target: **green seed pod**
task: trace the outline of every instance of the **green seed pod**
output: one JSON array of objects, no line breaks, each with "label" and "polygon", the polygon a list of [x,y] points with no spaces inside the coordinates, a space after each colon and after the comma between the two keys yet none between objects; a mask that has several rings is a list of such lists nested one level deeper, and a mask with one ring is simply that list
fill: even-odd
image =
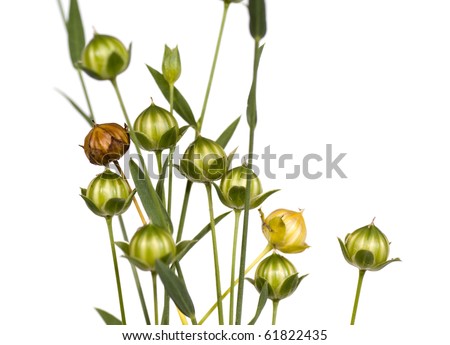
[{"label": "green seed pod", "polygon": [[124,213],[130,205],[135,192],[136,191],[130,192],[129,188],[125,180],[120,176],[108,169],[106,169],[103,173],[96,176],[90,183],[87,189],[81,189],[82,194],[81,195],[92,212],[99,216],[106,217],[110,217]]},{"label": "green seed pod", "polygon": [[101,80],[114,80],[118,75],[126,70],[129,64],[131,47],[127,50],[121,41],[114,37],[106,35],[102,35],[95,33],[92,39],[83,50],[81,60],[81,67],[87,74],[96,79]]},{"label": "green seed pod", "polygon": [[144,110],[136,119],[134,125],[134,130],[138,139],[140,148],[149,151],[160,151],[175,146],[178,140],[179,129],[176,119],[166,110],[152,103],[149,107]]},{"label": "green seed pod", "polygon": [[263,191],[261,183],[256,174],[251,170],[244,166],[240,166],[230,170],[221,178],[220,189],[222,196],[221,200],[225,206],[235,209],[241,210],[244,209],[245,203],[245,195],[246,191],[247,177],[251,180],[250,191],[250,210],[258,206],[257,202],[259,197]]},{"label": "green seed pod", "polygon": [[129,149],[130,139],[126,125],[123,127],[115,123],[108,123],[104,124],[95,125],[89,132],[85,138],[83,148],[87,157],[92,164],[99,165],[106,165],[121,158]]},{"label": "green seed pod", "polygon": [[185,177],[194,182],[198,182],[209,183],[219,179],[225,174],[227,167],[227,157],[222,147],[214,141],[200,136],[188,146],[180,162],[180,170]]},{"label": "green seed pod", "polygon": [[162,66],[162,72],[165,79],[168,83],[173,85],[179,78],[182,70],[180,57],[178,47],[177,45],[174,49],[170,49],[166,44],[165,48]]},{"label": "green seed pod", "polygon": [[156,260],[159,260],[167,264],[169,264],[176,254],[176,246],[170,233],[166,230],[151,224],[147,224],[138,229],[130,241],[129,252],[129,256],[140,269],[147,271],[154,271],[155,269]]},{"label": "green seed pod", "polygon": [[366,270],[377,271],[394,261],[399,261],[399,259],[386,260],[388,259],[390,244],[386,236],[372,223],[366,226],[362,227],[347,235],[344,243],[339,239],[344,258],[352,265],[362,270]]},{"label": "green seed pod", "polygon": [[268,285],[268,298],[272,300],[278,301],[287,297],[294,293],[304,276],[299,277],[295,266],[286,258],[276,253],[274,253],[259,263],[259,264],[255,272],[255,277],[254,284],[259,293],[266,282]]}]

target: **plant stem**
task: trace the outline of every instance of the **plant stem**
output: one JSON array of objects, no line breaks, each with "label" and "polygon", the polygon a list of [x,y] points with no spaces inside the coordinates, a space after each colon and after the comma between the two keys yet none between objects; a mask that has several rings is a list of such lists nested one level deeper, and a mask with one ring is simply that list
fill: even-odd
[{"label": "plant stem", "polygon": [[214,76],[217,61],[220,49],[221,42],[225,25],[226,20],[229,7],[229,3],[224,1],[224,6],[221,24],[217,42],[215,52],[211,69],[208,83],[206,91],[202,109],[200,117],[198,121],[198,126],[197,133],[198,135],[201,131],[208,101]]},{"label": "plant stem", "polygon": [[[247,246],[248,229],[249,221],[250,197],[251,179],[250,174],[247,175],[246,188],[245,201],[244,216],[242,238],[239,277],[238,293],[236,311],[236,326],[241,324],[243,301],[244,284],[245,266]],[[252,170],[253,151],[254,143],[254,135],[256,123],[252,124],[249,120],[249,138],[248,163],[247,165],[249,170]],[[256,88],[257,74],[257,54],[259,47],[259,40],[255,40],[254,53],[253,76],[252,87]],[[253,93],[253,97],[256,97],[256,89]],[[256,113],[256,106],[254,110]],[[255,118],[256,114],[254,114]]]},{"label": "plant stem", "polygon": [[181,214],[180,217],[179,224],[177,232],[176,243],[180,242],[181,241],[186,217],[188,204],[189,202],[190,192],[193,184],[191,181],[187,180],[186,185],[186,187],[183,201]]},{"label": "plant stem", "polygon": [[[137,270],[135,266],[131,264],[130,264],[135,282],[141,306],[144,316],[147,325],[151,325],[150,320],[147,308],[145,299],[142,288]],[[119,215],[118,217],[123,236],[124,241],[129,242],[129,241],[126,230],[122,215]]]},{"label": "plant stem", "polygon": [[62,0],[57,0],[59,11],[65,26],[65,27],[67,31],[67,23],[64,12],[63,7],[61,1]]},{"label": "plant stem", "polygon": [[105,217],[108,229],[110,243],[113,259],[115,274],[119,300],[121,315],[122,324],[126,326],[126,320],[124,308],[122,292],[119,272],[116,253],[113,233],[112,226],[112,217]]},{"label": "plant stem", "polygon": [[162,173],[162,151],[160,150],[156,151],[155,150],[155,154],[157,162],[158,170],[158,174],[161,175]]},{"label": "plant stem", "polygon": [[230,285],[231,290],[230,293],[229,321],[229,325],[233,325],[234,319],[234,284],[233,284],[235,280],[236,254],[238,233],[240,216],[242,211],[237,209],[234,211],[235,215],[234,233],[233,237],[232,258],[231,270]]},{"label": "plant stem", "polygon": [[223,312],[223,308],[221,296],[220,270],[219,265],[217,244],[216,235],[214,216],[211,187],[211,183],[206,183],[205,186],[207,191],[210,219],[211,230],[213,250],[214,261],[215,273],[216,287],[216,291],[218,307],[218,311],[219,325],[224,325]]},{"label": "plant stem", "polygon": [[276,325],[276,321],[278,308],[279,300],[273,300],[273,306],[272,321],[272,325]]},{"label": "plant stem", "polygon": [[[264,249],[245,270],[245,274],[249,274],[247,273],[269,252],[274,248],[269,244],[264,248]],[[217,307],[217,301],[208,311],[199,322],[199,325],[203,324],[212,313]],[[231,286],[222,294],[221,298],[222,300],[229,294],[231,290]],[[232,286],[236,286],[240,280],[236,279],[232,285]]]},{"label": "plant stem", "polygon": [[358,282],[356,292],[353,309],[351,321],[350,325],[354,325],[358,306],[361,289],[363,280],[366,270],[359,270]]},{"label": "plant stem", "polygon": [[[171,216],[172,199],[173,169],[173,155],[175,147],[171,147],[169,151],[169,158],[168,156],[169,162],[168,161],[169,166],[168,185],[168,196],[167,211],[170,218]],[[170,110],[170,114],[173,115],[174,93],[174,84],[170,82],[169,86],[169,90],[170,92],[169,96]]]},{"label": "plant stem", "polygon": [[[140,218],[143,225],[147,224],[146,220],[143,214],[136,197],[134,196],[132,200],[138,213]],[[118,161],[114,161],[114,164],[118,171],[125,181],[130,191],[132,190],[130,185]],[[127,240],[126,240],[127,242],[129,241]]]},{"label": "plant stem", "polygon": [[88,106],[89,112],[89,116],[91,120],[95,123],[95,120],[93,111],[90,100],[84,80],[84,78],[81,69],[78,67],[76,67],[80,81],[86,101]]},{"label": "plant stem", "polygon": [[152,281],[153,291],[154,309],[154,321],[155,325],[159,325],[158,318],[158,304],[157,285],[157,273],[152,271]]}]

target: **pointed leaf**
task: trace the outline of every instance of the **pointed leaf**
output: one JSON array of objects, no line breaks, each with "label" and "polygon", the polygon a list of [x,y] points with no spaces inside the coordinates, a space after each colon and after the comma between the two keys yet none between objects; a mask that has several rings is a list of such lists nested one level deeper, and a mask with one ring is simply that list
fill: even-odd
[{"label": "pointed leaf", "polygon": [[129,243],[124,242],[120,241],[116,241],[118,242],[115,242],[115,245],[121,249],[124,254],[128,256],[129,254]]},{"label": "pointed leaf", "polygon": [[109,199],[104,206],[105,211],[109,214],[112,215],[119,214],[124,207],[125,203],[126,200],[121,198],[111,198],[113,199]]},{"label": "pointed leaf", "polygon": [[259,207],[268,197],[275,193],[279,191],[279,189],[275,189],[277,190],[272,190],[258,196],[251,200],[251,204],[250,206],[252,209],[255,208]]},{"label": "pointed leaf", "polygon": [[354,265],[350,258],[346,247],[342,240],[339,237],[338,239],[342,253],[345,259],[349,264],[354,266]]},{"label": "pointed leaf", "polygon": [[284,297],[285,298],[289,296],[294,293],[298,286],[300,282],[298,275],[298,273],[296,273],[292,275],[285,279],[281,286],[279,291],[279,295]]},{"label": "pointed leaf", "polygon": [[178,139],[177,132],[178,132],[176,127],[173,127],[164,133],[159,142],[159,147],[164,148],[172,147],[173,146],[177,143]]},{"label": "pointed leaf", "polygon": [[123,325],[121,320],[120,320],[111,314],[101,309],[97,308],[94,309],[98,312],[98,313],[105,323],[107,325]]},{"label": "pointed leaf", "polygon": [[231,206],[228,206],[228,202],[225,197],[220,188],[214,181],[213,183],[212,183],[220,200],[224,206],[229,207]]},{"label": "pointed leaf", "polygon": [[171,271],[169,267],[157,259],[155,267],[158,274],[165,288],[165,290],[178,308],[182,313],[191,318],[195,318],[195,309],[191,298],[185,284],[175,273]]},{"label": "pointed leaf", "polygon": [[179,242],[176,246],[176,253],[177,253],[173,260],[173,262],[176,262],[180,260],[198,241],[196,240],[187,240]]},{"label": "pointed leaf", "polygon": [[261,290],[260,295],[258,302],[257,309],[255,315],[251,321],[250,320],[249,325],[254,325],[258,319],[260,315],[266,304],[268,297],[268,284],[269,283],[265,282]]},{"label": "pointed leaf", "polygon": [[[179,261],[186,255],[188,251],[209,232],[211,228],[211,224],[209,222],[190,242],[183,251],[183,253],[177,254],[177,260]],[[228,212],[222,214],[214,219],[215,225],[216,225],[232,211],[228,211]]]},{"label": "pointed leaf", "polygon": [[228,193],[228,197],[234,204],[239,205],[244,205],[245,203],[245,198],[246,188],[241,186],[234,186],[232,187],[231,187]]},{"label": "pointed leaf", "polygon": [[156,191],[163,204],[164,206],[165,204],[165,193],[164,182],[168,165],[168,158],[170,157],[167,157],[163,164],[162,171],[159,177],[156,188]]},{"label": "pointed leaf", "polygon": [[238,148],[236,147],[235,149],[231,151],[229,155],[227,157],[227,164],[226,171],[228,171],[230,169],[232,162],[234,158],[234,156]]},{"label": "pointed leaf", "polygon": [[233,135],[239,123],[241,117],[239,116],[236,120],[231,123],[219,137],[215,142],[222,146],[221,147],[225,149],[226,146]]},{"label": "pointed leaf", "polygon": [[[185,120],[188,124],[194,128],[196,128],[197,124],[195,118],[191,109],[189,105],[186,100],[178,90],[177,88],[174,88],[174,102],[173,106],[175,111],[179,114],[181,118]],[[147,65],[147,67],[154,79],[160,90],[168,102],[170,100],[170,88],[168,83],[165,79],[163,75],[155,69]]]},{"label": "pointed leaf", "polygon": [[69,49],[71,60],[73,65],[76,66],[81,59],[82,52],[85,45],[85,41],[84,30],[82,21],[77,0],[71,0],[70,3],[69,13],[67,23],[68,41],[69,45]]},{"label": "pointed leaf", "polygon": [[396,259],[391,259],[385,262],[378,265],[373,268],[368,269],[368,270],[373,271],[378,271],[385,267],[393,262],[401,262],[400,258],[394,258]]},{"label": "pointed leaf", "polygon": [[134,131],[134,133],[138,141],[139,146],[143,148],[143,149],[147,151],[151,149],[154,146],[148,138],[144,133],[138,131]]},{"label": "pointed leaf", "polygon": [[254,58],[255,60],[255,67],[253,79],[250,91],[248,98],[247,109],[247,119],[250,129],[255,129],[257,122],[257,117],[256,94],[257,76],[260,59],[265,45],[260,46],[255,53],[256,54]]},{"label": "pointed leaf", "polygon": [[129,161],[131,174],[143,206],[152,224],[156,225],[164,229],[168,229],[173,233],[173,228],[171,220],[152,184],[151,181],[146,179],[143,172],[134,160],[130,159]]},{"label": "pointed leaf", "polygon": [[178,140],[176,141],[179,141],[184,135],[189,128],[191,126],[186,126],[188,125],[184,126],[183,126],[179,128],[178,136]]},{"label": "pointed leaf", "polygon": [[94,124],[91,118],[74,102],[70,97],[60,90],[56,89],[56,91],[62,95],[74,108],[88,123],[92,128]]},{"label": "pointed leaf", "polygon": [[105,214],[97,208],[95,204],[87,197],[86,196],[81,194],[80,196],[82,197],[85,202],[87,206],[92,212],[98,216],[103,217],[105,216]]},{"label": "pointed leaf", "polygon": [[122,257],[128,260],[130,264],[131,264],[144,271],[150,271],[151,269],[151,268],[148,264],[141,260],[137,258],[126,255],[123,255]]}]

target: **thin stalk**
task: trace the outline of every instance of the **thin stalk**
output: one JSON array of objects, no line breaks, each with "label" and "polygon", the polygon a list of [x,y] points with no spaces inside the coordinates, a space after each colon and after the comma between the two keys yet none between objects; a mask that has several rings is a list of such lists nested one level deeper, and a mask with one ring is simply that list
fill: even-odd
[{"label": "thin stalk", "polygon": [[157,162],[159,176],[160,175],[162,174],[162,151],[160,150],[156,151],[155,150],[155,154]]},{"label": "thin stalk", "polygon": [[229,319],[229,325],[233,325],[234,319],[234,284],[235,278],[236,256],[237,242],[240,216],[242,211],[237,209],[234,211],[235,215],[234,233],[233,237],[232,258],[231,270],[230,283],[230,296]]},{"label": "thin stalk", "polygon": [[351,325],[354,325],[357,311],[358,307],[359,299],[363,280],[366,270],[359,270],[359,273],[357,287],[356,292],[353,309],[351,320]]},{"label": "thin stalk", "polygon": [[[171,148],[170,147],[169,154],[169,158],[168,156],[169,162],[168,161],[169,166],[168,185],[168,195],[167,210],[169,217],[171,217],[172,199],[172,195],[173,173],[173,155],[175,147]],[[170,110],[170,114],[173,115],[174,93],[174,84],[170,82],[169,87],[169,96]]]},{"label": "thin stalk", "polygon": [[184,197],[182,207],[177,233],[176,242],[177,243],[181,241],[185,222],[189,200],[191,188],[192,188],[193,182],[187,180],[186,185]]},{"label": "thin stalk", "polygon": [[228,11],[229,7],[229,3],[224,1],[224,6],[221,24],[217,41],[212,65],[209,78],[204,100],[200,117],[198,121],[198,126],[197,133],[198,135],[201,131],[209,97],[214,76],[217,61],[219,53],[224,29]]},{"label": "thin stalk", "polygon": [[154,309],[154,321],[155,325],[159,325],[158,318],[159,318],[158,313],[158,303],[157,284],[157,273],[152,271],[152,283],[153,291]]},{"label": "thin stalk", "polygon": [[95,120],[93,111],[90,100],[84,80],[84,78],[81,69],[78,67],[76,67],[80,81],[86,101],[88,106],[89,112],[89,116],[91,120],[95,123]]},{"label": "thin stalk", "polygon": [[278,308],[279,300],[273,300],[273,304],[272,321],[272,325],[276,325],[276,321]]},{"label": "thin stalk", "polygon": [[57,0],[59,11],[65,26],[65,27],[67,31],[67,22],[65,16],[65,15],[62,4],[60,0]]},{"label": "thin stalk", "polygon": [[219,267],[218,253],[216,235],[214,216],[213,206],[212,199],[211,184],[206,182],[205,186],[207,191],[208,197],[208,203],[209,209],[212,240],[214,261],[215,275],[216,287],[216,291],[218,307],[218,312],[219,326],[224,324],[223,312],[223,308],[221,296],[220,268]]},{"label": "thin stalk", "polygon": [[[245,270],[245,274],[248,274],[253,267],[269,252],[274,248],[269,244],[268,244],[264,249],[253,261]],[[203,324],[217,307],[217,301],[208,311],[199,322],[199,325]],[[229,294],[231,290],[231,286],[222,294],[221,298],[222,300]],[[237,285],[239,281],[237,278],[232,285],[233,287]]]},{"label": "thin stalk", "polygon": [[112,217],[105,217],[108,229],[109,236],[111,249],[112,253],[114,266],[116,281],[117,288],[120,307],[122,324],[126,326],[126,320],[123,299],[121,285],[116,253],[113,233],[112,226]]},{"label": "thin stalk", "polygon": [[[246,187],[245,202],[241,249],[238,292],[237,298],[236,315],[236,326],[241,324],[243,301],[245,266],[247,246],[248,230],[249,220],[250,198],[251,179],[249,175],[247,176]],[[249,134],[248,167],[251,171],[252,166],[254,143],[254,139],[255,125],[250,125]],[[253,76],[253,83],[256,88],[257,74],[257,52],[259,48],[259,40],[255,40],[254,53]],[[254,95],[256,98],[256,93]]]},{"label": "thin stalk", "polygon": [[[138,213],[140,218],[143,225],[147,224],[145,217],[140,207],[136,197],[134,196],[132,200]],[[130,191],[132,190],[132,189],[118,161],[114,161],[114,164],[118,171],[125,181]],[[127,240],[126,240],[127,242],[129,241]]]},{"label": "thin stalk", "polygon": [[[141,284],[139,276],[136,268],[134,265],[130,264],[135,282],[141,306],[147,326],[151,324],[146,303]],[[119,215],[118,217],[120,225],[122,232],[123,238],[125,242],[129,242],[129,241],[126,230],[122,215]]]}]

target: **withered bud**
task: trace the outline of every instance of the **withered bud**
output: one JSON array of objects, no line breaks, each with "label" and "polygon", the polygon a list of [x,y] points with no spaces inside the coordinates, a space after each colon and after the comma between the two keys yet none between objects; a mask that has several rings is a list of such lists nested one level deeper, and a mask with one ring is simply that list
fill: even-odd
[{"label": "withered bud", "polygon": [[87,157],[92,164],[99,165],[106,165],[121,158],[128,150],[130,145],[130,137],[126,125],[123,127],[115,123],[107,123],[103,124],[96,124],[87,135],[85,139],[83,148]]}]

